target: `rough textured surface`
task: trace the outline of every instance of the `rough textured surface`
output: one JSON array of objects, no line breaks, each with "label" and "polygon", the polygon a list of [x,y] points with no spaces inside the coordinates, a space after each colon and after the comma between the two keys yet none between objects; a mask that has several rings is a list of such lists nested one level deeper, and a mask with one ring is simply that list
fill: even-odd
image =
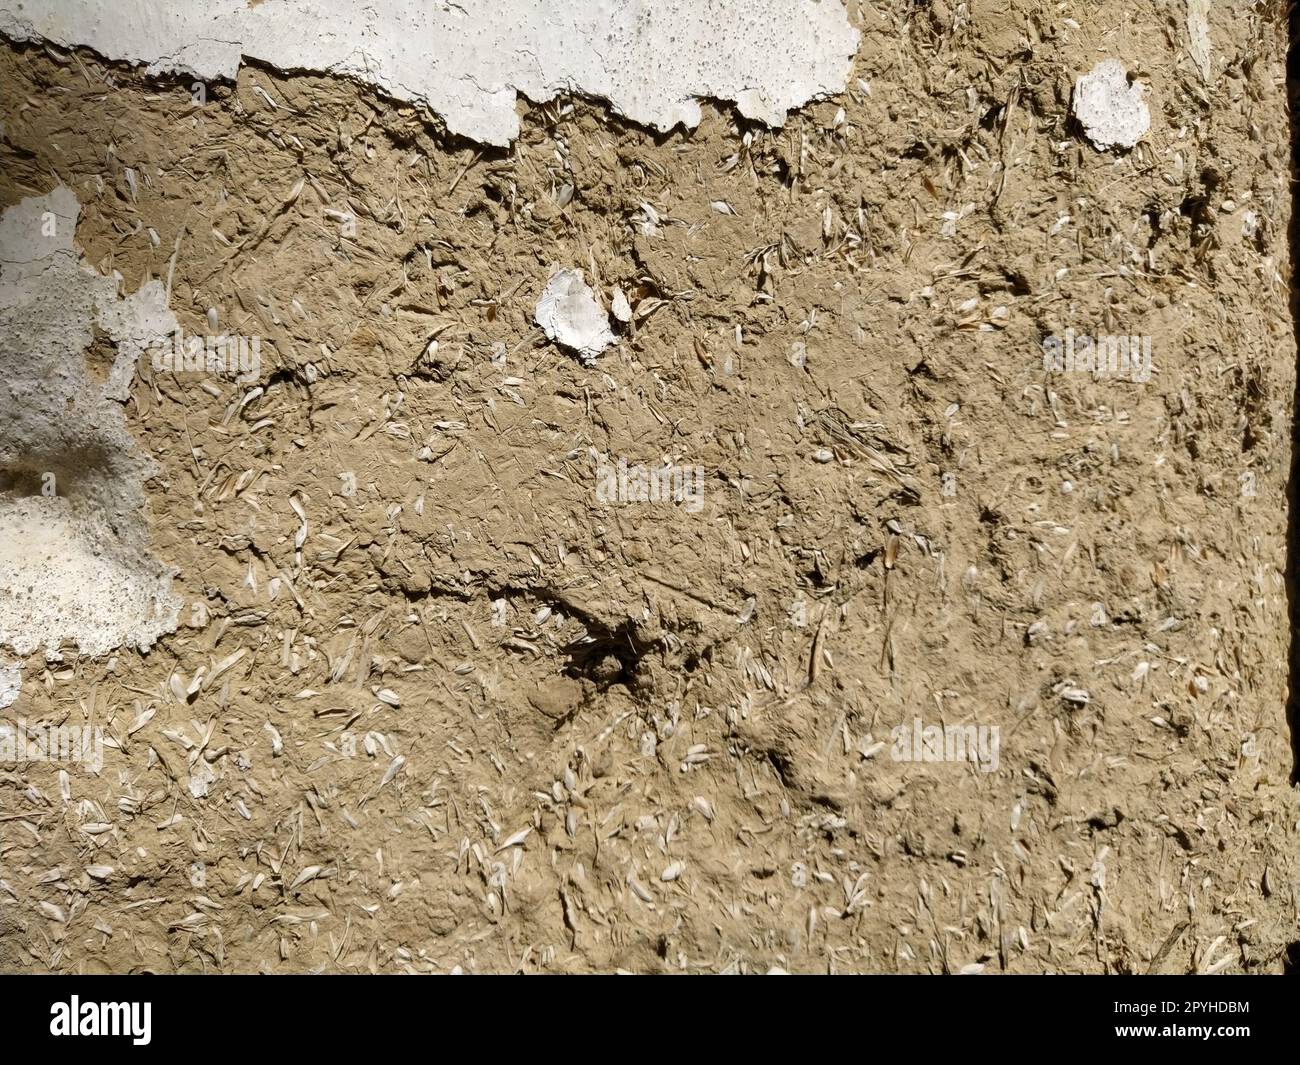
[{"label": "rough textured surface", "polygon": [[778,126],[790,108],[843,89],[857,40],[840,0],[539,0],[462,0],[455,4],[423,0],[285,0],[250,5],[244,0],[148,0],[0,0],[0,31],[13,39],[87,45],[108,58],[143,63],[156,72],[185,71],[205,79],[234,77],[243,56],[283,68],[344,74],[377,85],[396,99],[423,102],[443,117],[451,131],[482,142],[504,146],[519,133],[515,102],[520,93],[539,103],[574,89],[605,99],[622,115],[661,130],[700,122],[699,97],[734,101],[742,114]]},{"label": "rough textured surface", "polygon": [[[29,198],[5,211],[0,223],[0,434],[0,642],[25,656],[40,647],[56,650],[66,638],[87,655],[102,655],[122,645],[148,649],[161,633],[175,630],[178,603],[170,596],[170,574],[148,556],[143,484],[152,467],[126,431],[122,409],[112,398],[123,398],[146,346],[175,326],[159,282],[153,280],[125,299],[118,298],[116,282],[78,263],[73,243],[79,205],[68,188],[59,187],[46,196]],[[115,352],[102,381],[95,380],[85,360],[97,333]]]},{"label": "rough textured surface", "polygon": [[[184,626],[143,656],[30,658],[12,717],[105,728],[104,771],[70,770],[66,799],[55,766],[0,767],[0,966],[33,971],[523,971],[1276,972],[1297,933],[1297,805],[1286,722],[1286,500],[1294,377],[1283,25],[1273,9],[1209,10],[1214,86],[1194,66],[1178,4],[900,1],[852,6],[862,40],[847,93],[796,113],[776,132],[706,106],[698,130],[655,136],[579,99],[525,109],[512,150],[479,152],[356,83],[247,67],[194,108],[187,84],[37,47],[0,49],[0,199],[6,206],[66,183],[83,203],[76,240],[100,275],[121,272],[127,292],[171,276],[171,308],[189,334],[213,308],[233,332],[263,336],[257,383],[177,380],[142,363],[125,408],[128,429],[159,466],[148,497],[154,553],[177,569]],[[579,268],[597,293],[625,293],[618,340],[589,368],[545,338],[532,313],[555,264]],[[1151,131],[1130,153],[1100,153],[1078,133],[1070,109],[1075,80],[1110,55],[1150,85]],[[1070,331],[1151,337],[1151,378],[1043,370],[1044,339]],[[890,735],[916,721],[1001,728],[997,766],[894,761]],[[599,469],[702,466],[702,506],[601,501]]]}]

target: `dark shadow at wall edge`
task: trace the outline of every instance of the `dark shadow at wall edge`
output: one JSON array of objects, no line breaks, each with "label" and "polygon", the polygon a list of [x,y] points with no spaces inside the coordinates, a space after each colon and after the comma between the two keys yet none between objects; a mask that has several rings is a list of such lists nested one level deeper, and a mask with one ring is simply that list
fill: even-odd
[{"label": "dark shadow at wall edge", "polygon": [[[1288,521],[1286,575],[1290,628],[1288,687],[1286,714],[1293,758],[1291,783],[1300,785],[1300,667],[1300,504],[1300,391],[1300,374],[1297,373],[1292,412],[1290,467],[1287,490]],[[1291,254],[1290,307],[1295,335],[1300,339],[1300,287],[1296,274],[1297,255],[1300,251],[1300,83],[1300,1],[1286,0],[1286,17],[1288,25],[1287,90],[1291,143],[1290,187],[1292,203],[1288,237]],[[1291,356],[1300,362],[1300,345]]]},{"label": "dark shadow at wall edge", "polygon": [[[1293,785],[1300,783],[1300,633],[1300,450],[1300,374],[1297,374],[1292,410],[1291,459],[1287,490],[1288,521],[1286,575],[1290,628],[1288,687],[1286,710],[1293,759],[1291,781]],[[1295,0],[1286,0],[1285,14],[1288,32],[1287,68],[1287,96],[1291,142],[1290,186],[1292,203],[1288,237],[1291,255],[1290,308],[1296,336],[1300,339],[1300,286],[1297,282],[1296,258],[1300,251],[1300,78],[1300,4]],[[1300,940],[1290,945],[1282,962],[1287,975],[1300,975]],[[1291,355],[1300,362],[1300,348]]]}]

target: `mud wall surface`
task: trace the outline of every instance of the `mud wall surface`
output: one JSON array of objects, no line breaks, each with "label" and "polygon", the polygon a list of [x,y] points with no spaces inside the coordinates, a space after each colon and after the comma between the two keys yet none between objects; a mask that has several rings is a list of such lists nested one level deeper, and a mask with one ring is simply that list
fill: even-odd
[{"label": "mud wall surface", "polygon": [[[138,44],[73,3],[0,4],[0,315],[0,967],[8,971],[1278,972],[1297,933],[1297,821],[1287,705],[1287,497],[1297,347],[1291,317],[1285,15],[1275,3],[808,2],[805,35],[735,82],[771,4],[729,27],[683,26],[737,56],[722,72],[690,66],[709,49],[673,47],[673,6],[623,40],[619,63],[569,53],[582,70],[502,61],[481,85],[436,42],[374,65],[340,39],[307,62],[308,38],[272,34],[302,3],[213,4],[238,26],[221,56]],[[359,32],[365,55],[385,55],[383,4]],[[610,19],[618,3],[573,4],[565,18]],[[680,65],[649,78],[638,57],[676,56]],[[184,46],[187,3],[167,27]]]}]

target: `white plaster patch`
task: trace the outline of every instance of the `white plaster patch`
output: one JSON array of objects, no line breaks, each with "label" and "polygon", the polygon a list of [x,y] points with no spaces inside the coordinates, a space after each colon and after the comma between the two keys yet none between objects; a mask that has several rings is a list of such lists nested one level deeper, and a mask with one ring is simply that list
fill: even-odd
[{"label": "white plaster patch", "polygon": [[22,685],[21,664],[16,662],[6,662],[0,658],[0,709],[8,708],[15,702],[21,690]]},{"label": "white plaster patch", "polygon": [[[115,281],[80,263],[72,241],[80,206],[70,190],[60,186],[47,196],[28,198],[0,215],[0,422],[6,427],[0,437],[0,642],[24,656],[41,647],[51,650],[70,639],[86,655],[100,655],[124,645],[147,650],[163,632],[175,631],[179,604],[170,594],[171,574],[149,556],[143,484],[153,467],[126,430],[124,412],[111,396],[125,391],[145,346],[176,328],[160,284],[151,281],[133,296],[120,300]],[[107,383],[94,380],[84,359],[97,327],[118,345]]]},{"label": "white plaster patch", "polygon": [[451,131],[484,143],[507,146],[519,133],[516,99],[520,93],[539,103],[574,90],[607,100],[617,112],[660,131],[700,122],[699,98],[734,101],[743,115],[774,126],[783,123],[790,108],[843,90],[859,40],[841,0],[507,0],[278,0],[251,5],[239,0],[0,0],[0,32],[15,40],[44,40],[63,46],[86,45],[108,58],[146,65],[151,72],[181,72],[205,79],[233,79],[243,56],[281,68],[346,75],[375,85],[398,100],[422,102],[442,116]]},{"label": "white plaster patch", "polygon": [[1118,60],[1108,59],[1097,64],[1090,73],[1077,78],[1074,94],[1073,109],[1087,136],[1098,150],[1104,151],[1116,146],[1131,150],[1150,128],[1150,113],[1145,100],[1145,88],[1139,83],[1130,84],[1125,68]]},{"label": "white plaster patch", "polygon": [[552,274],[539,299],[534,317],[549,339],[578,353],[584,361],[591,362],[616,339],[609,326],[608,316],[578,270],[564,268]]}]

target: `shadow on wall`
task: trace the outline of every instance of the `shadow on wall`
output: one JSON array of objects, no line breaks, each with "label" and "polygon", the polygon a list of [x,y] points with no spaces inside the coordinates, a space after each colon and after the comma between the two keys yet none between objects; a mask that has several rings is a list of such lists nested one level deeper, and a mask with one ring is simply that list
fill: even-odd
[{"label": "shadow on wall", "polygon": [[[1296,506],[1300,496],[1300,431],[1296,413],[1300,408],[1300,375],[1298,373],[1293,401],[1291,466],[1287,491],[1288,517],[1286,583],[1289,605],[1290,635],[1288,689],[1286,712],[1293,758],[1291,781],[1293,785],[1300,784],[1300,731],[1297,726],[1300,715],[1300,509]],[[1287,91],[1292,147],[1291,171],[1292,207],[1289,227],[1292,273],[1290,292],[1290,304],[1296,335],[1300,338],[1300,286],[1296,282],[1295,272],[1297,256],[1300,251],[1300,187],[1296,184],[1300,173],[1300,5],[1291,0],[1288,5]],[[1283,964],[1284,974],[1300,976],[1300,940],[1289,945]],[[1300,366],[1300,346],[1294,354]]]},{"label": "shadow on wall", "polygon": [[[1293,406],[1291,466],[1287,491],[1288,521],[1286,573],[1290,626],[1289,668],[1286,714],[1293,758],[1291,781],[1293,785],[1300,784],[1300,730],[1296,727],[1300,716],[1300,505],[1300,426],[1295,415],[1300,408],[1300,375],[1297,375]],[[1300,4],[1290,2],[1288,8],[1288,31],[1287,81],[1292,153],[1291,170],[1292,207],[1289,229],[1292,271],[1290,294],[1291,313],[1297,336],[1300,337],[1300,289],[1295,276],[1297,256],[1300,252],[1300,187],[1296,184],[1300,173]],[[1300,349],[1295,354],[1300,365]]]}]

